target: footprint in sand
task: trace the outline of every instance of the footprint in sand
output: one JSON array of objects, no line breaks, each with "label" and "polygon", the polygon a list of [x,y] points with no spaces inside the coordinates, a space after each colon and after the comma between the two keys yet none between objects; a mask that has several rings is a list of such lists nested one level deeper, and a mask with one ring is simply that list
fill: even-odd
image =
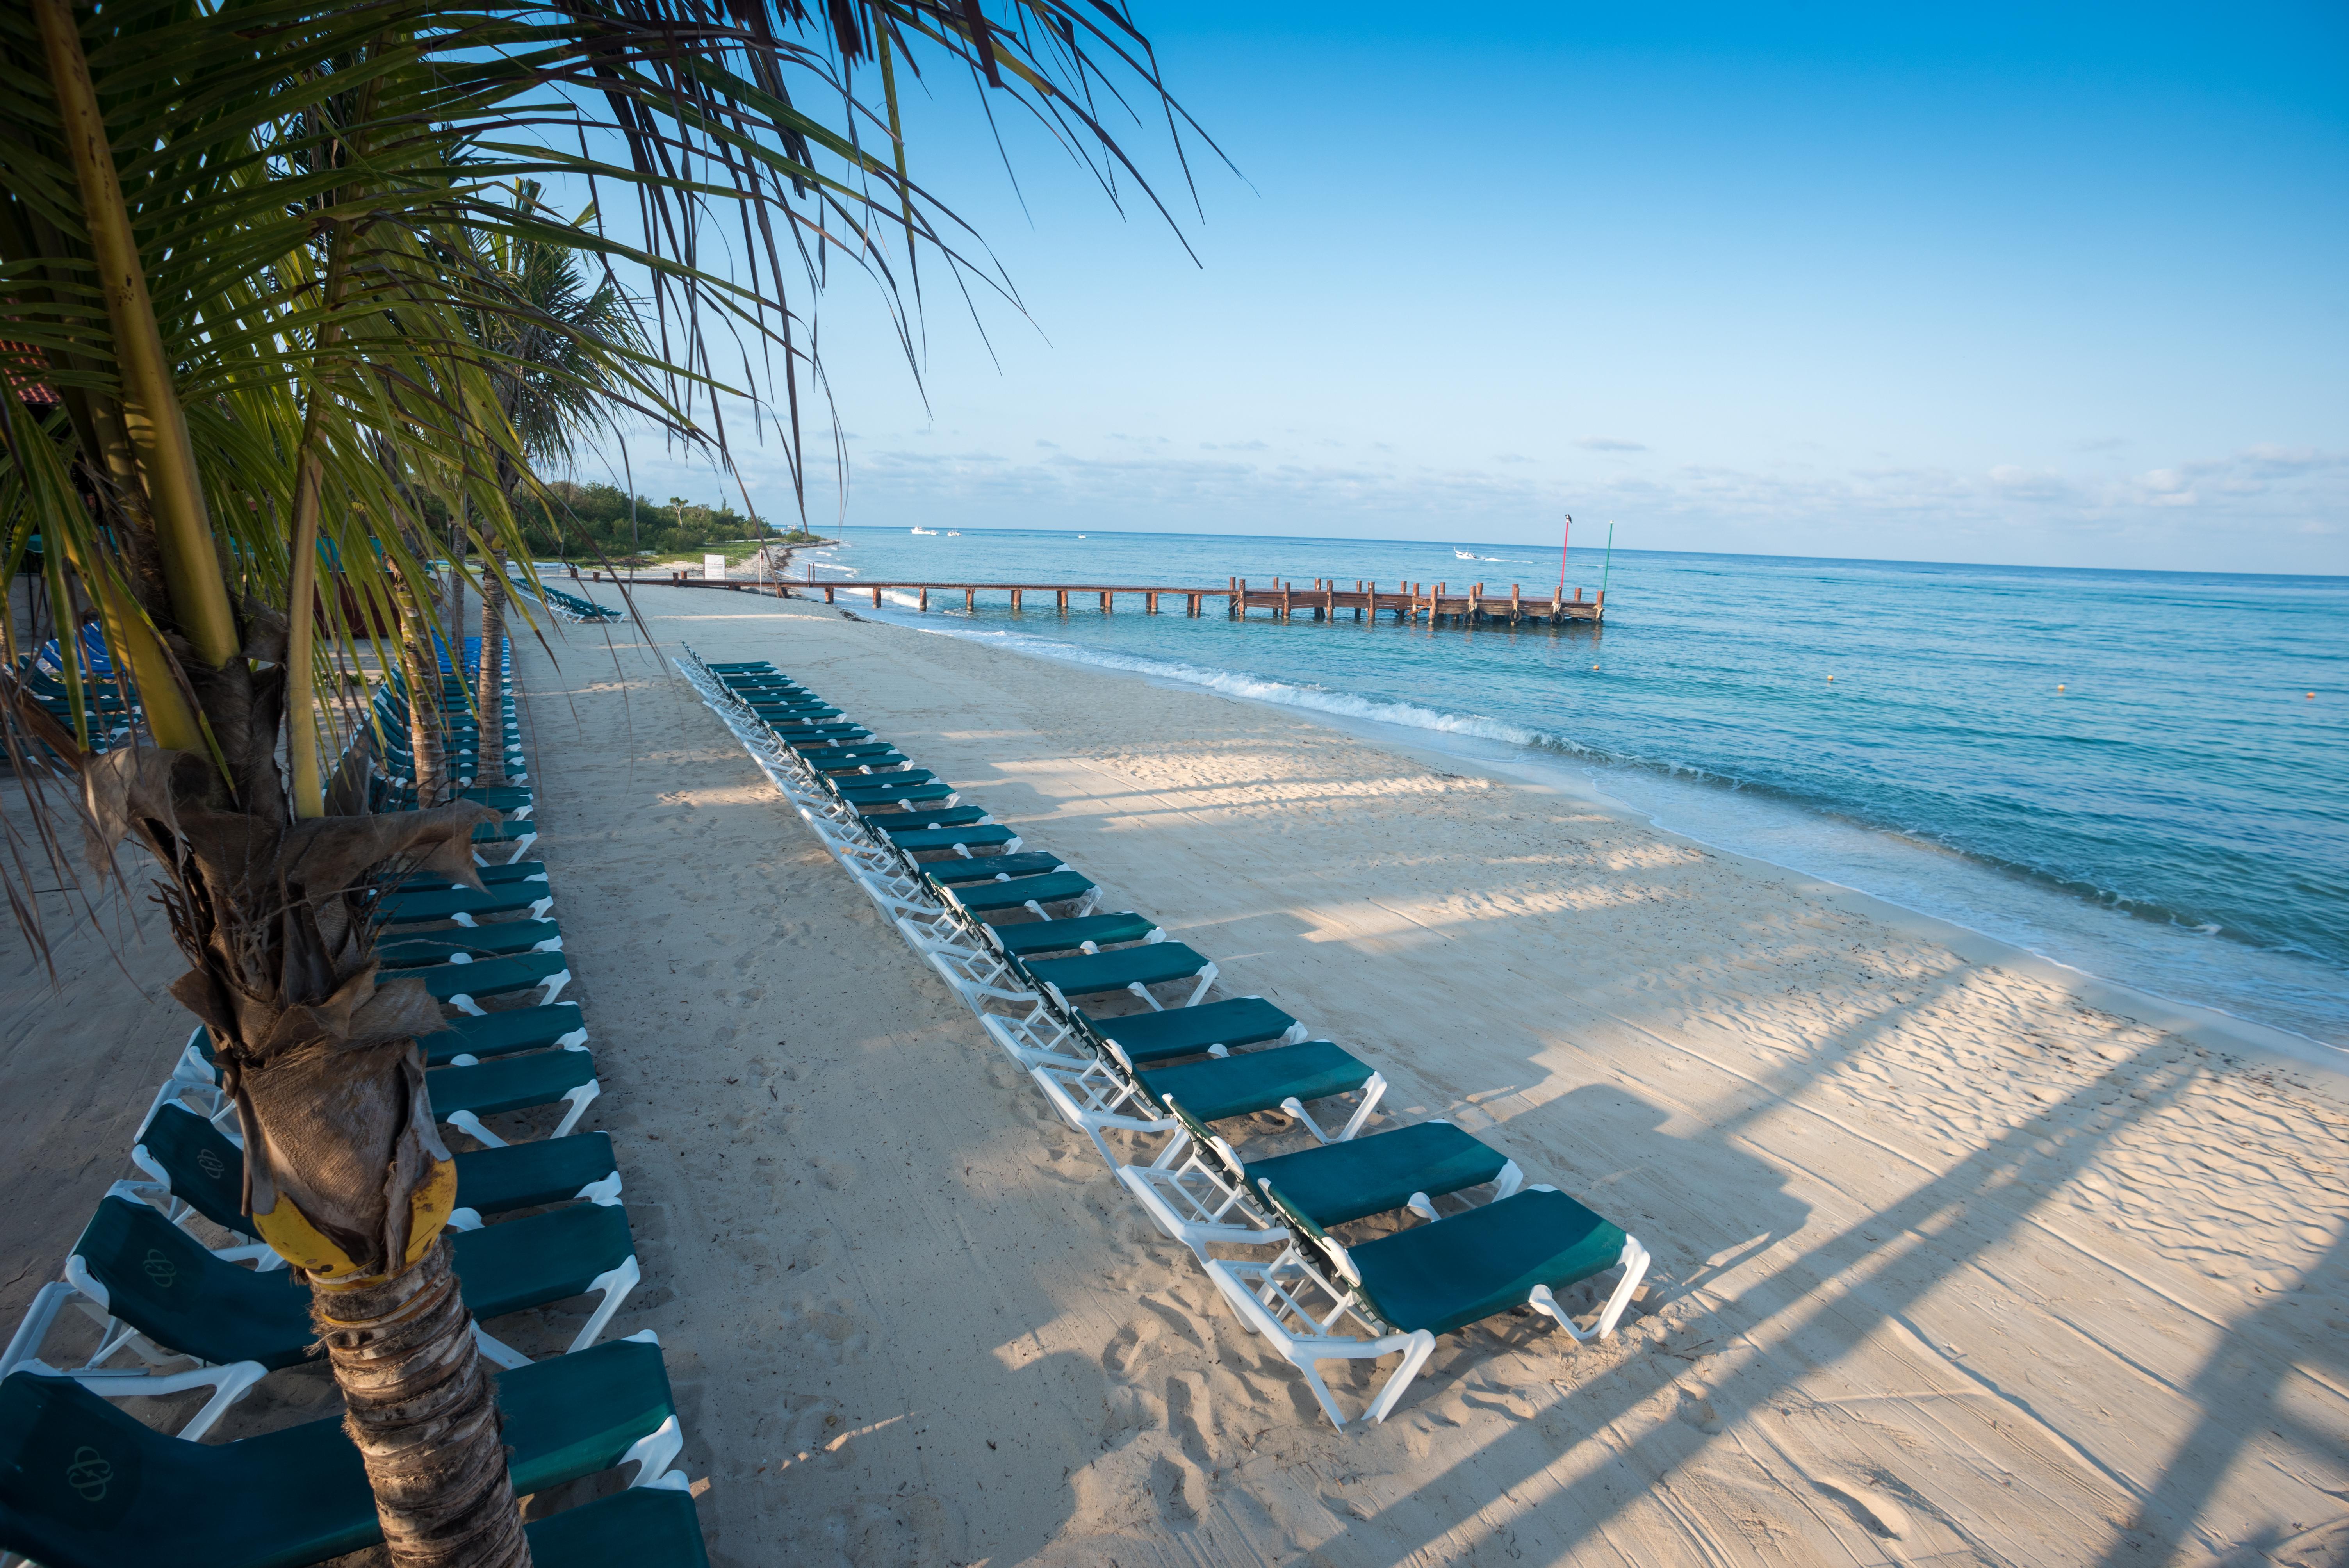
[{"label": "footprint in sand", "polygon": [[1122,1381],[1130,1380],[1144,1349],[1161,1336],[1161,1324],[1155,1318],[1145,1318],[1127,1325],[1114,1336],[1102,1356],[1102,1366],[1112,1377]]}]

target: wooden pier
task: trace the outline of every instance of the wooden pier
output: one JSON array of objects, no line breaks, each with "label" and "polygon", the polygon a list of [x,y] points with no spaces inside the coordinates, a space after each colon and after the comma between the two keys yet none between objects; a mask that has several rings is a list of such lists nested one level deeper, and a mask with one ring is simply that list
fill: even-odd
[{"label": "wooden pier", "polygon": [[1200,616],[1205,601],[1220,600],[1225,615],[1237,616],[1261,610],[1285,621],[1302,614],[1313,620],[1335,620],[1344,612],[1358,621],[1391,613],[1398,621],[1461,624],[1538,622],[1553,625],[1603,621],[1603,592],[1587,600],[1578,586],[1568,599],[1554,592],[1526,595],[1521,584],[1511,584],[1506,593],[1481,583],[1454,593],[1447,583],[1399,583],[1390,589],[1363,579],[1345,587],[1336,580],[1318,579],[1309,585],[1277,578],[1270,586],[1251,586],[1246,579],[1234,577],[1224,589],[1175,586],[841,580],[778,582],[773,586],[803,596],[821,592],[827,604],[843,594],[868,595],[878,609],[885,591],[916,593],[920,609],[928,610],[932,594],[960,595],[965,611],[976,610],[979,593],[1006,594],[1014,612],[1028,608],[1028,597],[1050,595],[1055,612],[1067,612],[1072,600],[1094,600],[1102,613],[1114,613],[1119,597],[1141,600],[1143,614],[1169,613],[1177,601],[1187,616]]}]

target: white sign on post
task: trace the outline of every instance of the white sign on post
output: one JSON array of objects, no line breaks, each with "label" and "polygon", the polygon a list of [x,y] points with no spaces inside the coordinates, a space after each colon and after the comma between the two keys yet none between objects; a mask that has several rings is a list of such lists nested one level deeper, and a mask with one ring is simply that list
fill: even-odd
[{"label": "white sign on post", "polygon": [[719,554],[705,554],[704,559],[704,573],[706,581],[725,581],[727,576],[725,556]]}]

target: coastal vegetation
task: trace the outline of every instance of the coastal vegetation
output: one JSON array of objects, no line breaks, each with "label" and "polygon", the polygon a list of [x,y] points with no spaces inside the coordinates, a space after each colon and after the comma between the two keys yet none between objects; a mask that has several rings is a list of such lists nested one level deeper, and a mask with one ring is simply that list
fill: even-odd
[{"label": "coastal vegetation", "polygon": [[677,496],[661,504],[641,495],[633,497],[613,484],[556,480],[522,502],[520,521],[532,549],[543,558],[585,560],[699,552],[707,548],[757,540],[804,543],[817,536],[802,528],[779,529],[762,517],[740,513],[730,502],[697,503]]},{"label": "coastal vegetation", "polygon": [[[440,1235],[456,1197],[415,1038],[440,1022],[420,983],[378,983],[369,902],[388,876],[472,882],[471,831],[492,813],[450,793],[436,764],[440,645],[460,647],[465,589],[535,553],[531,524],[567,505],[542,475],[597,422],[625,417],[724,462],[715,400],[746,402],[788,452],[803,506],[802,403],[817,387],[812,304],[830,268],[866,271],[902,320],[916,257],[967,273],[951,215],[910,177],[899,81],[930,61],[1020,107],[1102,168],[1132,169],[1089,108],[1108,70],[1163,97],[1145,45],[1114,10],[1035,0],[992,19],[977,0],[869,0],[709,12],[636,0],[560,10],[388,0],[335,6],[29,2],[0,17],[11,94],[0,108],[0,309],[8,316],[0,510],[12,573],[37,545],[52,603],[93,619],[109,662],[84,667],[85,640],[61,636],[67,719],[33,700],[10,626],[0,737],[34,806],[0,873],[27,940],[47,943],[43,899],[74,888],[85,919],[101,885],[140,874],[112,858],[127,840],[146,851],[187,971],[171,991],[200,1020],[244,1133],[248,1212],[266,1242],[305,1279],[397,1564],[527,1562],[493,1400]],[[418,810],[365,814],[373,690],[401,681],[416,709]],[[632,233],[556,210],[538,181],[626,191],[640,221]],[[736,276],[705,271],[697,235],[719,220],[754,238]],[[67,851],[75,818],[98,849],[95,877]],[[746,528],[673,503],[670,528]],[[110,702],[132,725],[109,739],[97,718]],[[396,627],[397,673],[377,652]]]}]

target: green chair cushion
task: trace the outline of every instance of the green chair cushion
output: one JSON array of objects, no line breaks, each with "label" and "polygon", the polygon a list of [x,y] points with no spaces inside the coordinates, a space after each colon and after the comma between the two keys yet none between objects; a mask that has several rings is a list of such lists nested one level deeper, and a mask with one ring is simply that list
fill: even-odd
[{"label": "green chair cushion", "polygon": [[1150,985],[1193,977],[1208,966],[1208,960],[1181,942],[1164,942],[1091,954],[1025,961],[1020,965],[1033,979],[1057,986],[1064,995],[1073,996],[1119,990],[1134,984]]},{"label": "green chair cushion", "polygon": [[255,1241],[260,1238],[243,1211],[243,1151],[206,1119],[182,1105],[168,1101],[157,1108],[139,1137],[139,1146],[165,1172],[171,1192],[212,1222]]},{"label": "green chair cushion", "polygon": [[376,949],[378,962],[388,968],[404,968],[448,963],[457,954],[483,958],[531,951],[543,942],[560,937],[560,927],[553,921],[512,921],[466,928],[462,927],[379,942]]},{"label": "green chair cushion", "polygon": [[149,1204],[116,1196],[103,1199],[73,1249],[95,1281],[108,1291],[109,1311],[160,1345],[218,1364],[252,1360],[275,1370],[309,1359],[316,1333],[309,1317],[309,1291],[290,1270],[259,1272],[222,1261]]},{"label": "green chair cushion", "polygon": [[460,994],[477,997],[500,995],[533,986],[569,969],[567,958],[561,951],[543,953],[528,953],[463,963],[450,963],[383,975],[382,979],[419,979],[424,982],[429,994],[440,1001]]},{"label": "green chair cushion", "polygon": [[802,757],[815,771],[829,774],[854,772],[863,769],[880,769],[890,768],[909,760],[894,748],[874,751],[859,748],[846,756],[817,750],[803,751]]},{"label": "green chair cushion", "polygon": [[[1031,901],[1040,904],[1060,903],[1081,898],[1096,886],[1090,880],[1074,872],[1061,872],[1046,874],[1018,877],[999,882],[989,880],[954,886],[954,894],[966,909],[978,913],[1019,908]],[[1098,939],[1079,936],[1075,942]]]},{"label": "green chair cushion", "polygon": [[843,779],[837,781],[843,793],[851,789],[863,791],[943,782],[932,772],[926,769],[905,769],[878,773],[868,779]]},{"label": "green chair cushion", "polygon": [[379,897],[372,913],[379,924],[398,924],[446,920],[459,913],[476,916],[527,910],[553,896],[549,882],[502,884],[478,892],[469,888],[434,889],[386,892]]},{"label": "green chair cushion", "polygon": [[636,1487],[530,1523],[524,1530],[536,1568],[707,1568],[708,1560],[697,1509],[689,1491]]},{"label": "green chair cushion", "polygon": [[1374,1070],[1330,1041],[1309,1041],[1153,1069],[1136,1075],[1154,1108],[1169,1094],[1198,1120],[1212,1121],[1276,1109],[1289,1097],[1304,1102],[1361,1089]]},{"label": "green chair cushion", "polygon": [[1011,855],[970,858],[926,862],[920,867],[926,876],[940,883],[954,886],[1006,878],[1016,879],[1061,870],[1066,863],[1061,857],[1048,852],[1028,851]]},{"label": "green chair cushion", "polygon": [[1205,1053],[1213,1045],[1237,1047],[1278,1038],[1297,1024],[1293,1016],[1262,998],[1242,997],[1155,1012],[1105,1018],[1080,1012],[1082,1020],[1102,1037],[1114,1040],[1135,1067]]},{"label": "green chair cushion", "polygon": [[486,1215],[571,1200],[585,1187],[611,1176],[616,1167],[608,1133],[591,1131],[455,1154],[454,1159],[458,1181],[457,1203]]},{"label": "green chair cushion", "polygon": [[[1130,912],[1089,914],[1069,919],[989,924],[995,944],[1006,954],[1017,957],[1071,950],[1090,942],[1101,946],[1144,941],[1157,926],[1149,917]],[[1077,873],[1059,873],[1083,882]],[[985,892],[984,888],[958,891],[958,897],[965,892]],[[1087,882],[1079,892],[1091,889]]]},{"label": "green chair cushion", "polygon": [[895,832],[891,836],[892,842],[899,849],[911,853],[954,850],[958,847],[985,848],[1009,844],[1018,836],[1011,829],[993,824],[967,824],[947,828]]},{"label": "green chair cushion", "polygon": [[893,834],[897,831],[928,830],[943,827],[983,822],[988,813],[978,806],[934,807],[918,804],[910,804],[902,810],[887,806],[857,811],[858,818],[864,825]]},{"label": "green chair cushion", "polygon": [[812,763],[818,758],[870,753],[895,754],[894,743],[877,740],[863,727],[852,723],[816,727],[813,731],[795,731],[781,738],[792,748]]},{"label": "green chair cushion", "polygon": [[1561,1192],[1535,1190],[1348,1249],[1378,1314],[1398,1329],[1445,1333],[1524,1303],[1535,1285],[1547,1285],[1554,1291],[1609,1269],[1620,1259],[1626,1233]]},{"label": "green chair cushion", "polygon": [[889,783],[843,783],[839,789],[840,797],[849,804],[861,808],[947,800],[957,792],[952,785],[941,782],[896,782],[893,778]]},{"label": "green chair cushion", "polygon": [[482,1115],[549,1104],[595,1078],[592,1052],[567,1049],[544,1051],[467,1065],[427,1068],[427,1087],[436,1115],[443,1119],[461,1109]]},{"label": "green chair cushion", "polygon": [[460,1282],[462,1297],[475,1317],[484,1319],[579,1295],[597,1276],[621,1264],[635,1250],[625,1210],[617,1204],[579,1203],[451,1236],[452,1266]]},{"label": "green chair cushion", "polygon": [[[553,1047],[566,1037],[585,1031],[583,1012],[576,1003],[560,1003],[543,1006],[497,1010],[480,1016],[460,1016],[440,1031],[419,1038],[429,1068],[445,1068],[455,1056],[469,1054],[485,1059]],[[487,967],[487,965],[458,966],[461,968]]]},{"label": "green chair cushion", "polygon": [[1269,1178],[1290,1201],[1323,1227],[1402,1208],[1415,1192],[1434,1197],[1496,1180],[1506,1158],[1456,1127],[1443,1122],[1426,1122],[1264,1160],[1247,1161],[1244,1171],[1252,1189],[1257,1181]]}]

